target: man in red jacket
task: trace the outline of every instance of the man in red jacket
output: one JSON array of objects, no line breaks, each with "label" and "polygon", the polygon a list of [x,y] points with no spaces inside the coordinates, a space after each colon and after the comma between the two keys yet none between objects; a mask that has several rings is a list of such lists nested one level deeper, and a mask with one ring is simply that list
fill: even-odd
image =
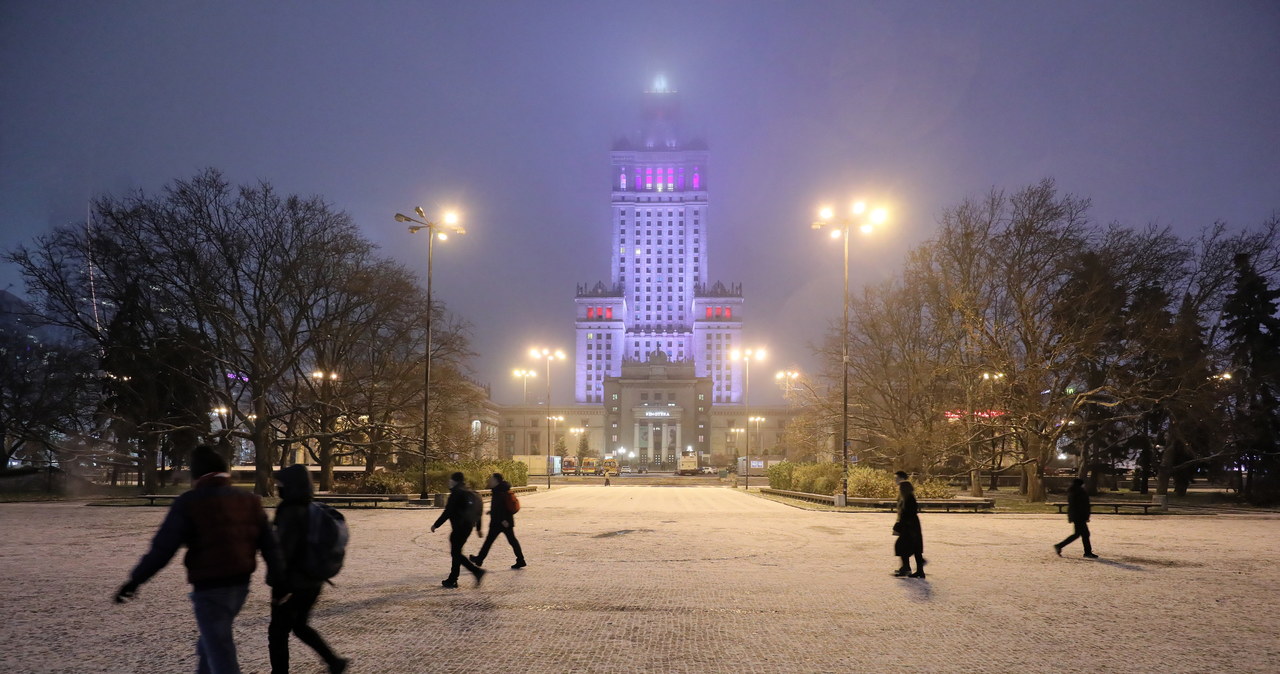
[{"label": "man in red jacket", "polygon": [[188,547],[184,559],[188,580],[193,589],[190,595],[199,632],[197,647],[200,674],[240,674],[232,630],[234,621],[248,595],[250,579],[256,567],[256,554],[260,550],[267,565],[267,583],[274,586],[282,569],[276,539],[258,496],[231,486],[228,463],[209,446],[200,446],[193,451],[190,464],[194,487],[176,499],[152,541],[151,548],[141,559],[114,598],[119,604],[133,597],[138,588],[168,563],[181,546]]}]

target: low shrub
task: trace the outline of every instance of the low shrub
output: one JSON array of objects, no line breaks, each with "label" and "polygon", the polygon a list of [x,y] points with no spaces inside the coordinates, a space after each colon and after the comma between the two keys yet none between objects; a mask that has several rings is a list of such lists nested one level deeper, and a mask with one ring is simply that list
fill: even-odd
[{"label": "low shrub", "polygon": [[[768,472],[770,488],[828,495],[838,492],[842,477],[841,464],[832,462],[810,463],[796,463],[784,461],[769,467]],[[861,466],[851,466],[848,475],[849,482],[847,494],[852,498],[897,499],[898,488],[892,472]],[[913,481],[917,498],[953,498],[957,491],[944,480],[933,478],[918,478]]]},{"label": "low shrub", "polygon": [[792,478],[794,470],[797,464],[787,461],[783,461],[770,465],[767,469],[767,474],[770,488],[784,490],[793,490],[792,486],[793,482]]}]

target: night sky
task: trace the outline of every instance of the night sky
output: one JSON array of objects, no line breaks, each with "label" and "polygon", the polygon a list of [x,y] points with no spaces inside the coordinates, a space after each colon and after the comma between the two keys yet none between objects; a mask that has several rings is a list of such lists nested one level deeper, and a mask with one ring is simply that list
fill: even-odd
[{"label": "night sky", "polygon": [[[435,273],[437,295],[472,323],[478,379],[492,383],[495,400],[515,403],[521,390],[510,374],[532,344],[571,348],[575,284],[607,279],[610,249],[608,153],[614,139],[638,130],[641,92],[661,73],[681,93],[686,132],[710,143],[710,277],[745,284],[745,341],[769,347],[774,358],[752,391],[763,403],[775,368],[813,365],[810,346],[840,310],[839,244],[808,228],[819,203],[846,204],[855,195],[890,206],[892,225],[851,252],[854,286],[894,273],[907,249],[931,235],[942,209],[994,187],[1013,189],[1052,176],[1062,190],[1093,198],[1095,221],[1139,226],[1155,222],[1189,235],[1219,219],[1239,228],[1259,225],[1280,207],[1280,2],[1254,2],[552,2],[57,2],[9,0],[0,4],[0,247],[11,248],[54,225],[83,220],[87,199],[97,194],[149,189],[213,166],[237,183],[269,180],[282,190],[322,195],[352,215],[368,236],[397,258],[424,271],[426,240],[393,221],[394,213],[460,207],[470,233],[438,246]],[[569,366],[556,369],[556,403],[570,400]],[[17,272],[1,268],[0,286],[21,293]]]}]

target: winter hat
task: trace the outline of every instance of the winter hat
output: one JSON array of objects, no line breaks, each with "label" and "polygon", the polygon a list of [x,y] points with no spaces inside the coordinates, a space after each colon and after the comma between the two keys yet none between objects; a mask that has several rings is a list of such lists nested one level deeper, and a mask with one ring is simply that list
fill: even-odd
[{"label": "winter hat", "polygon": [[229,467],[227,461],[211,447],[206,445],[197,446],[192,452],[190,463],[192,477],[197,478],[212,473],[229,472]]}]

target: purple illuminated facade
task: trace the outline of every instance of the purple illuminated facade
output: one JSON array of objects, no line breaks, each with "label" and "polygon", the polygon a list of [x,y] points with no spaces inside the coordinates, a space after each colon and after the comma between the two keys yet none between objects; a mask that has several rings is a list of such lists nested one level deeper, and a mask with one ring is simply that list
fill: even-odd
[{"label": "purple illuminated facade", "polygon": [[678,132],[678,98],[661,80],[645,96],[642,133],[615,143],[610,162],[611,218],[610,281],[579,286],[576,301],[575,400],[579,403],[606,403],[607,380],[622,377],[623,368],[648,363],[689,367],[706,388],[704,403],[740,404],[742,394],[740,364],[729,359],[730,351],[739,346],[743,315],[741,285],[708,282],[709,184],[707,147],[702,141],[683,139]]}]

